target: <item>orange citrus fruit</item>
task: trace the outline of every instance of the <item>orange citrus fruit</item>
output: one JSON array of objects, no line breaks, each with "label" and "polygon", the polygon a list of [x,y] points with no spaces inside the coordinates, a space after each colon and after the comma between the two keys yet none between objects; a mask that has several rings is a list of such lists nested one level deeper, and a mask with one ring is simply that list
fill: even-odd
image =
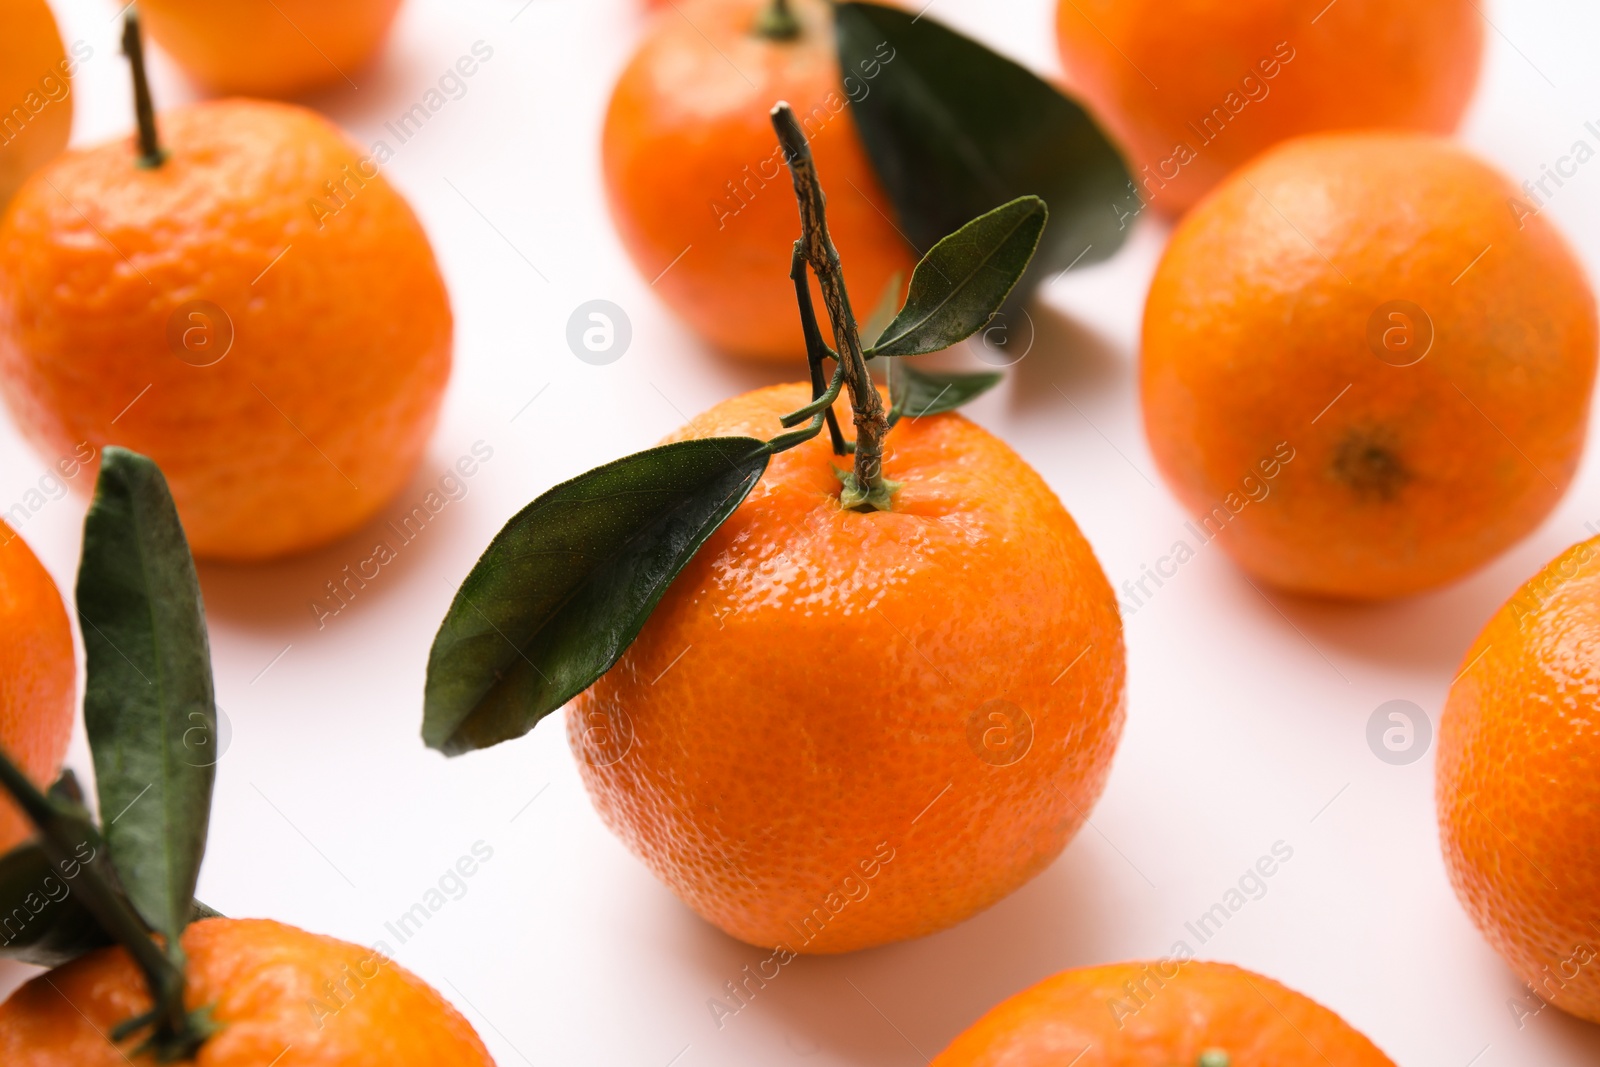
[{"label": "orange citrus fruit", "polygon": [[0,23],[6,30],[0,37],[0,110],[0,211],[26,178],[67,146],[72,126],[71,74],[79,60],[77,53],[68,58],[50,9],[45,0],[0,0]]},{"label": "orange citrus fruit", "polygon": [[825,0],[794,0],[791,10],[802,26],[796,38],[773,41],[755,29],[771,0],[683,0],[653,22],[644,41],[621,75],[608,108],[603,137],[603,163],[612,215],[631,258],[662,299],[697,333],[726,352],[758,359],[799,360],[806,354],[790,274],[791,253],[801,230],[791,180],[768,115],[779,99],[791,103],[810,141],[820,175],[829,187],[828,224],[843,261],[845,278],[864,318],[896,275],[909,279],[914,260],[891,220],[893,212],[857,135],[835,50],[832,8]]},{"label": "orange citrus fruit", "polygon": [[[22,539],[5,523],[0,521],[0,630],[6,638],[0,642],[0,749],[42,789],[50,785],[60,771],[71,734],[76,708],[76,662],[69,620],[55,582]],[[0,794],[0,855],[33,835],[32,824],[10,799]]]},{"label": "orange citrus fruit", "polygon": [[1152,206],[1169,215],[1182,213],[1233,169],[1278,142],[1304,133],[1384,127],[1446,134],[1455,128],[1476,84],[1482,48],[1482,18],[1473,0],[1416,0],[1401,5],[1383,0],[1339,0],[1338,4],[1290,0],[1058,0],[1058,40],[1069,80],[1116,132],[1130,152],[1140,193]]},{"label": "orange citrus fruit", "polygon": [[1597,346],[1596,306],[1582,268],[1557,231],[1539,213],[1514,211],[1516,191],[1501,175],[1451,143],[1424,135],[1372,133],[1305,137],[1286,143],[1234,174],[1178,225],[1151,284],[1144,317],[1141,377],[1146,433],[1160,469],[1198,523],[1249,573],[1289,591],[1344,598],[1389,598],[1437,586],[1478,567],[1531,530],[1553,507],[1571,479],[1585,436]]},{"label": "orange citrus fruit", "polygon": [[0,382],[19,427],[46,456],[69,454],[78,442],[122,445],[152,457],[165,472],[196,556],[244,560],[279,556],[329,541],[360,527],[404,484],[417,464],[432,430],[451,365],[452,319],[448,297],[427,237],[410,208],[367,157],[323,117],[294,106],[234,99],[165,112],[159,130],[171,157],[156,169],[142,169],[128,140],[64,154],[22,189],[0,228]]},{"label": "orange citrus fruit", "polygon": [[[1125,665],[1120,620],[1109,584],[1074,522],[1042,479],[1004,444],[958,414],[902,421],[887,438],[883,473],[900,484],[890,511],[842,510],[835,462],[825,435],[775,457],[749,496],[674,581],[623,658],[568,709],[568,731],[585,783],[603,818],[670,888],[708,921],[747,943],[800,953],[842,952],[939,930],[993,904],[1047,866],[1079,828],[1104,785],[1123,722]],[[673,439],[779,432],[779,415],[810,400],[809,386],[784,384],[732,398],[691,421]]]},{"label": "orange citrus fruit", "polygon": [[[465,1067],[493,1067],[493,1061],[469,1023],[434,990],[379,952],[267,920],[209,919],[191,926],[181,938],[188,960],[185,1005],[191,1012],[209,1005],[220,1030],[206,1041],[194,1062],[199,1067]],[[0,1061],[11,1067],[144,1067],[156,1060],[132,1054],[142,1035],[129,1038],[120,1049],[104,1036],[121,1023],[146,1012],[151,1004],[143,978],[123,948],[113,947],[91,953],[28,982],[0,1006]]]},{"label": "orange citrus fruit", "polygon": [[1172,1067],[1393,1067],[1392,1061],[1332,1011],[1266,977],[1231,965],[1175,958],[1144,963],[1126,963],[1078,969],[1057,974],[1001,1003],[961,1035],[930,1064],[935,1067]]},{"label": "orange citrus fruit", "polygon": [[208,0],[140,0],[139,7],[151,36],[202,86],[212,93],[275,97],[288,97],[327,86],[352,84],[351,79],[374,57],[385,40],[402,0],[341,0],[333,4],[311,0],[231,0],[226,4]]},{"label": "orange citrus fruit", "polygon": [[1600,542],[1599,538],[1573,546],[1526,583],[1491,619],[1468,652],[1447,699],[1439,731],[1436,796],[1443,849],[1452,884],[1474,923],[1539,998],[1591,1022],[1600,1022],[1600,802]]}]

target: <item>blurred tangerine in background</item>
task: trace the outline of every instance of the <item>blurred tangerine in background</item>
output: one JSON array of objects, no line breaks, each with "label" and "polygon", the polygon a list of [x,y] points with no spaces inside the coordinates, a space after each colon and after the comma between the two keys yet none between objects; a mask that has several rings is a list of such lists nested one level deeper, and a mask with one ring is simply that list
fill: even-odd
[{"label": "blurred tangerine in background", "polygon": [[88,46],[78,43],[69,58],[46,0],[0,0],[0,104],[0,211],[30,174],[65,149],[70,136],[74,112],[71,77]]},{"label": "blurred tangerine in background", "polygon": [[152,37],[200,86],[210,93],[291,98],[322,87],[347,84],[377,55],[390,30],[403,0],[155,0],[139,0],[139,8]]},{"label": "blurred tangerine in background", "polygon": [[[76,712],[77,669],[71,629],[62,598],[53,580],[26,543],[11,527],[0,521],[0,630],[5,636],[0,642],[0,746],[41,790],[55,781],[66,753]],[[34,827],[9,798],[0,793],[0,855],[32,836]]]},{"label": "blurred tangerine in background", "polygon": [[787,37],[764,21],[773,11],[772,0],[681,0],[647,29],[645,39],[621,75],[610,101],[603,136],[603,163],[611,212],[630,258],[661,299],[697,333],[725,352],[748,358],[800,362],[806,355],[789,268],[799,225],[790,179],[767,115],[779,100],[791,103],[810,140],[820,174],[829,189],[828,220],[858,312],[864,318],[895,278],[908,279],[915,259],[892,221],[894,206],[882,189],[857,133],[839,65],[830,4],[822,0],[794,0],[787,6],[795,31]]},{"label": "blurred tangerine in background", "polygon": [[1129,152],[1140,195],[1168,217],[1181,214],[1232,170],[1279,141],[1301,134],[1365,128],[1390,128],[1447,134],[1454,130],[1475,89],[1483,47],[1483,19],[1471,0],[1310,0],[1058,0],[1058,41],[1070,84],[1110,126]]}]

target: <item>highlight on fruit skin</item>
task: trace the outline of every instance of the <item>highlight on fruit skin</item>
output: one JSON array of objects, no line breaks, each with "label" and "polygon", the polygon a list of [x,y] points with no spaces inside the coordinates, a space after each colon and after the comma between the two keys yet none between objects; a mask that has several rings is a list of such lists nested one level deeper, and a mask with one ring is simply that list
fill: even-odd
[{"label": "highlight on fruit skin", "polygon": [[931,1067],[1160,1067],[1395,1067],[1391,1060],[1334,1012],[1269,978],[1232,965],[1195,960],[1181,943],[1170,958],[1083,968],[1062,972],[1004,1001],[981,1018],[931,1061]]},{"label": "highlight on fruit skin", "polygon": [[1452,887],[1475,925],[1531,992],[1531,998],[1510,1001],[1519,1022],[1546,1002],[1582,1019],[1600,1024],[1600,937],[1594,905],[1600,893],[1600,717],[1600,537],[1573,545],[1525,583],[1494,615],[1466,653],[1446,701],[1439,728],[1435,792],[1441,844]]},{"label": "highlight on fruit skin", "polygon": [[1447,134],[1455,130],[1477,84],[1485,34],[1483,14],[1475,0],[1340,0],[1337,7],[1265,0],[1057,0],[1057,40],[1069,82],[1111,126],[1132,157],[1134,181],[1147,206],[1168,217],[1180,216],[1232,171],[1274,145],[1292,137],[1335,130],[1388,129]]},{"label": "highlight on fruit skin", "polygon": [[326,119],[305,108],[262,101],[228,100],[175,108],[156,117],[163,162],[149,166],[127,138],[55,158],[20,191],[0,226],[0,389],[22,434],[46,458],[71,455],[80,444],[121,444],[153,457],[166,472],[197,556],[244,561],[278,557],[321,545],[355,530],[377,513],[412,475],[431,435],[451,368],[453,327],[449,298],[428,238],[412,209],[381,173],[382,156],[363,151]]},{"label": "highlight on fruit skin", "polygon": [[138,0],[151,36],[199,85],[212,94],[288,98],[329,87],[355,87],[386,40],[404,0],[226,0]]},{"label": "highlight on fruit skin", "polygon": [[1202,542],[1214,539],[1251,577],[1293,593],[1356,600],[1392,599],[1440,586],[1479,568],[1528,533],[1551,511],[1571,482],[1586,438],[1597,347],[1595,300],[1583,267],[1547,217],[1533,210],[1506,178],[1452,142],[1416,134],[1353,133],[1309,136],[1281,144],[1230,177],[1178,224],[1152,280],[1144,314],[1140,377],[1145,432],[1162,476],[1193,517],[1190,532]]},{"label": "highlight on fruit skin", "polygon": [[0,99],[7,110],[0,113],[0,213],[27,177],[66,148],[72,128],[74,109],[72,77],[80,64],[93,53],[92,48],[80,40],[68,54],[47,0],[0,0],[0,85]]}]

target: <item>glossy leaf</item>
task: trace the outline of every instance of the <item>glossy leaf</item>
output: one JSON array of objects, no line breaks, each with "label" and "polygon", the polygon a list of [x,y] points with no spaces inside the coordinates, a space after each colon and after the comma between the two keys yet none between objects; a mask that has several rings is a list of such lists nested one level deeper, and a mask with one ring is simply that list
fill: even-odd
[{"label": "glossy leaf", "polygon": [[840,62],[845,77],[865,92],[852,92],[853,113],[865,147],[895,207],[900,227],[920,252],[968,220],[1025,194],[1040,195],[1049,205],[1051,225],[1018,295],[1025,296],[1044,275],[1110,256],[1127,236],[1126,215],[1139,207],[1126,167],[1114,146],[1080,105],[1028,70],[919,12],[867,3],[846,2],[836,6]]},{"label": "glossy leaf", "polygon": [[890,363],[888,376],[892,423],[906,417],[916,418],[955,410],[997,385],[1003,377],[999,372],[966,373],[943,373],[918,370],[911,362],[897,360]]},{"label": "glossy leaf", "polygon": [[943,350],[978,332],[991,320],[1026,271],[1046,226],[1048,211],[1043,200],[1031,196],[1020,198],[972,220],[936,243],[915,268],[905,305],[868,351],[869,356],[909,356]]},{"label": "glossy leaf", "polygon": [[733,513],[765,471],[770,455],[765,442],[744,436],[678,442],[637,453],[590,471],[548,491],[512,518],[499,532],[460,588],[434,641],[428,667],[423,734],[427,745],[453,756],[523,735],[606,672],[630,645],[671,582],[711,534]]},{"label": "glossy leaf", "polygon": [[207,832],[215,767],[196,761],[184,737],[198,726],[215,736],[216,722],[208,639],[196,570],[166,480],[151,459],[108,446],[86,522],[76,596],[86,651],[85,722],[95,765],[99,804],[109,857],[127,897],[143,920],[173,943],[189,920]]}]

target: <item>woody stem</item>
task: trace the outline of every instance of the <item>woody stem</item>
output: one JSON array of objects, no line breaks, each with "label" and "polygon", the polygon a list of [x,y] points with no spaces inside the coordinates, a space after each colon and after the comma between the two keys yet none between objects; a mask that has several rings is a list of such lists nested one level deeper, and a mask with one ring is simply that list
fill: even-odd
[{"label": "woody stem", "polygon": [[844,366],[856,430],[854,478],[861,490],[869,492],[885,488],[882,467],[883,442],[889,430],[887,412],[869,372],[842,272],[840,257],[827,229],[825,201],[807,139],[788,103],[780,103],[772,110],[772,120],[790,169],[802,220],[802,251],[818,282],[831,323],[838,357]]},{"label": "woody stem", "polygon": [[755,29],[759,35],[775,40],[792,40],[801,34],[801,24],[792,11],[788,0],[771,0],[769,5],[758,18]]},{"label": "woody stem", "polygon": [[160,145],[153,104],[146,71],[140,18],[136,8],[130,8],[125,17],[122,45],[123,54],[128,58],[132,71],[135,105],[138,127],[139,156],[137,162],[140,167],[150,169],[161,166],[167,155]]}]

